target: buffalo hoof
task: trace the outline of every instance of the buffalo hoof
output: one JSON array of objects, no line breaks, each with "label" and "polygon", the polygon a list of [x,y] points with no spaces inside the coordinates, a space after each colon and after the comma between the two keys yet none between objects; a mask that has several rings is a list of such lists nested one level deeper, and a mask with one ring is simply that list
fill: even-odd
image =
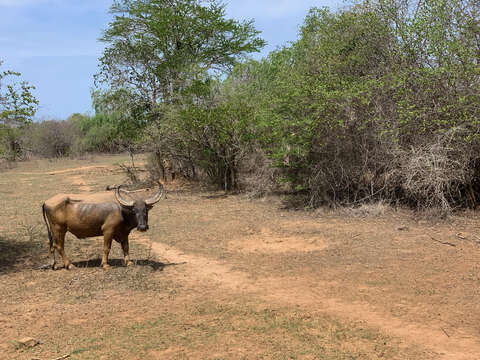
[{"label": "buffalo hoof", "polygon": [[107,269],[111,266],[107,263],[101,265],[103,269]]}]

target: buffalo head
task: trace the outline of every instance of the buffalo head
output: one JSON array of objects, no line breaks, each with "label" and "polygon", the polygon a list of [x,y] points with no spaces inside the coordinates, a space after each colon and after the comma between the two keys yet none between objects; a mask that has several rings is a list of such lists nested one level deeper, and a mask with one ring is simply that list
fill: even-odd
[{"label": "buffalo head", "polygon": [[153,205],[159,201],[161,197],[163,192],[163,188],[162,184],[158,181],[159,188],[156,194],[152,197],[148,199],[144,200],[126,200],[121,196],[120,189],[122,185],[117,187],[115,193],[115,197],[122,207],[129,211],[133,213],[135,217],[137,225],[137,230],[144,232],[148,230],[148,212],[153,206]]}]

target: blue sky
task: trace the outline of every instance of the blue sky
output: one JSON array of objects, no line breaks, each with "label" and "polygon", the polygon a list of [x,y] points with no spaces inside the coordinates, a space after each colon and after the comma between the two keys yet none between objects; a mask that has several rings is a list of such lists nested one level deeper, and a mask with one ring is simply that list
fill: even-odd
[{"label": "blue sky", "polygon": [[[22,72],[22,78],[36,87],[35,94],[40,102],[40,108],[37,114],[37,119],[63,119],[76,112],[85,113],[91,111],[90,89],[93,85],[93,74],[97,73],[98,58],[102,55],[103,44],[97,40],[112,18],[108,13],[112,0],[0,0],[0,60],[4,61],[2,68]],[[227,17],[243,20],[254,19],[256,28],[262,32],[261,37],[267,41],[268,45],[258,57],[266,55],[270,51],[297,38],[298,28],[309,9],[314,6],[335,8],[342,4],[337,0],[228,0],[226,9]]]}]

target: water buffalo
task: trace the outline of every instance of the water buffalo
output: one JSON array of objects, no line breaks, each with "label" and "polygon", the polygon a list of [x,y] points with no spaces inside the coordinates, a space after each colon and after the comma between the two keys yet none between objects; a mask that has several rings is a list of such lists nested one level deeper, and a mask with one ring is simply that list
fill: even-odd
[{"label": "water buffalo", "polygon": [[148,212],[156,202],[160,200],[164,188],[160,182],[158,192],[152,197],[146,200],[129,201],[121,197],[121,186],[116,188],[114,193],[110,192],[99,193],[91,195],[58,194],[44,202],[42,206],[43,215],[48,232],[49,242],[49,250],[52,261],[52,268],[55,269],[55,249],[62,257],[66,269],[70,269],[74,266],[67,257],[64,250],[64,240],[67,231],[73,234],[80,239],[89,237],[104,236],[104,250],[101,264],[104,268],[108,267],[108,256],[113,239],[120,243],[123,249],[125,265],[129,266],[133,263],[129,258],[129,247],[128,236],[133,228],[143,232],[148,230]]}]

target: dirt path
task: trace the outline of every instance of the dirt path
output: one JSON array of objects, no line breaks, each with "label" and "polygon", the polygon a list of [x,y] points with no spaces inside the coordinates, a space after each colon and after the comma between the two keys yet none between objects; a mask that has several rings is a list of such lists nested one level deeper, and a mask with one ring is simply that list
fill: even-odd
[{"label": "dirt path", "polygon": [[84,166],[78,167],[59,170],[43,171],[38,171],[32,172],[34,171],[26,172],[15,172],[16,174],[21,175],[56,175],[69,173],[74,172],[79,172],[87,170],[91,170],[106,169],[110,168],[109,166],[97,165],[94,165],[90,166]]},{"label": "dirt path", "polygon": [[158,257],[166,259],[173,263],[184,263],[182,270],[185,274],[184,282],[197,286],[201,283],[208,283],[223,290],[233,292],[238,294],[258,297],[269,303],[274,302],[281,305],[298,306],[310,309],[320,310],[330,315],[350,320],[360,321],[369,326],[377,328],[388,335],[404,339],[407,343],[416,344],[438,354],[438,359],[451,360],[478,360],[480,352],[480,342],[472,335],[457,329],[455,336],[448,335],[440,323],[425,325],[403,320],[375,310],[370,304],[361,302],[353,303],[347,303],[340,299],[329,297],[321,290],[336,285],[323,282],[313,284],[303,279],[272,277],[260,279],[252,279],[248,273],[233,270],[224,262],[197,255],[187,254],[173,247],[157,242],[151,242],[146,236],[142,235],[137,240],[151,247]]},{"label": "dirt path", "polygon": [[107,166],[96,165],[94,166],[83,166],[74,168],[59,170],[46,172],[50,175],[63,174],[71,172],[76,172],[88,170],[97,169],[106,169],[109,167]]},{"label": "dirt path", "polygon": [[73,185],[78,186],[78,190],[82,192],[90,192],[92,191],[92,187],[88,185],[81,175],[74,175],[70,176],[69,177],[69,178]]}]

